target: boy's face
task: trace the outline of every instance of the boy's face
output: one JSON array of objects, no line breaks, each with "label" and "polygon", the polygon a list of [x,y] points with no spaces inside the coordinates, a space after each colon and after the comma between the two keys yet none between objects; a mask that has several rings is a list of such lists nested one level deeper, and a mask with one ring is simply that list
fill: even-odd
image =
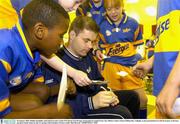
[{"label": "boy's face", "polygon": [[71,31],[70,34],[70,39],[68,48],[70,48],[73,53],[79,57],[83,57],[86,56],[90,49],[92,49],[93,45],[93,41],[94,43],[97,37],[97,33],[94,32],[89,30],[84,29],[84,30],[77,35],[76,34],[74,31]]},{"label": "boy's face", "polygon": [[86,0],[60,0],[58,1],[60,5],[61,4],[66,11],[72,11],[77,9],[79,5],[85,1]]},{"label": "boy's face", "polygon": [[122,16],[123,7],[118,6],[116,7],[112,7],[110,6],[106,8],[105,7],[107,15],[110,19],[112,22],[117,22],[121,20]]},{"label": "boy's face", "polygon": [[69,23],[69,20],[65,20],[67,21],[63,24],[58,24],[53,27],[49,29],[45,28],[47,29],[44,29],[44,33],[42,38],[39,42],[36,47],[41,54],[47,57],[50,57],[52,54],[57,52],[61,44],[63,44],[63,35],[67,32]]}]

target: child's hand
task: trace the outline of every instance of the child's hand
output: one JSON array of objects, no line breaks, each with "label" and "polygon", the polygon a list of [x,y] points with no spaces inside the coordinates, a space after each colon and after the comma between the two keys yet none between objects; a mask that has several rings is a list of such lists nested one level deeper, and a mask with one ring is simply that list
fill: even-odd
[{"label": "child's hand", "polygon": [[67,79],[67,83],[68,87],[66,93],[66,94],[71,95],[75,95],[76,93],[76,87],[74,81],[70,78],[68,77]]}]

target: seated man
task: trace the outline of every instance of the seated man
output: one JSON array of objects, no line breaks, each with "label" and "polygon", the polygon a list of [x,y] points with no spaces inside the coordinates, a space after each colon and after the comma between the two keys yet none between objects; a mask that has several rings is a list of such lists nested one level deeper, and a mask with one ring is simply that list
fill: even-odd
[{"label": "seated man", "polygon": [[[73,110],[74,116],[76,118],[94,118],[92,119],[100,118],[111,119],[134,118],[138,118],[139,106],[139,97],[135,92],[131,91],[119,91],[113,92],[108,90],[108,89],[104,84],[103,86],[99,85],[95,85],[91,84],[91,85],[83,87],[76,85],[77,92],[76,95],[66,99],[71,106]],[[97,64],[93,58],[90,51],[92,48],[93,42],[95,42],[99,32],[99,28],[95,22],[89,17],[78,16],[73,22],[70,27],[69,32],[69,40],[68,44],[58,51],[57,55],[65,62],[75,68],[83,71],[87,73],[87,74],[91,80],[104,80],[97,68]],[[61,75],[62,74],[50,68],[47,64],[42,67],[44,73],[46,82],[48,83],[49,87],[51,87],[60,82]]]},{"label": "seated man", "polygon": [[72,113],[70,107],[67,105],[64,106],[62,110],[64,112],[57,112],[57,104],[50,104],[44,105],[49,95],[49,88],[45,85],[39,83],[43,83],[43,78],[39,68],[40,62],[40,54],[49,57],[56,52],[59,48],[59,46],[63,41],[62,37],[67,30],[69,25],[69,17],[66,11],[57,3],[50,0],[32,0],[24,9],[22,17],[22,21],[23,22],[19,21],[16,26],[9,30],[7,29],[1,29],[0,32],[0,96],[0,118],[72,118]]}]

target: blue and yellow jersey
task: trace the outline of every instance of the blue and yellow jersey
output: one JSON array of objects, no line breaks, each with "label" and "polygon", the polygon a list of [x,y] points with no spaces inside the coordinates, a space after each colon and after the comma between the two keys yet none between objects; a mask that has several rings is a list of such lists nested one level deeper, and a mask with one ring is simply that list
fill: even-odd
[{"label": "blue and yellow jersey", "polygon": [[126,66],[132,66],[136,64],[138,60],[137,61],[136,52],[136,46],[140,45],[144,43],[142,39],[142,33],[139,27],[139,26],[138,22],[133,19],[134,18],[128,17],[124,12],[123,17],[119,25],[117,27],[113,22],[109,21],[111,20],[107,17],[106,21],[105,19],[100,26],[100,30],[101,34],[100,33],[101,41],[98,43],[100,43],[100,47],[105,49],[106,53],[107,56],[111,56],[110,58],[106,59],[106,61],[119,64]]},{"label": "blue and yellow jersey", "polygon": [[180,5],[180,1],[178,0],[159,0],[158,12],[157,19],[157,25],[158,25],[156,35],[157,40],[155,48],[154,68],[154,95],[158,95],[164,84],[176,60],[176,58],[180,50]]},{"label": "blue and yellow jersey", "polygon": [[104,6],[104,1],[102,0],[102,2],[100,6],[98,7],[97,8],[92,0],[90,0],[88,3],[88,5],[80,5],[76,11],[76,14],[77,16],[80,15],[92,17],[96,22],[99,26],[100,24],[103,20],[105,16],[105,10],[103,4]]},{"label": "blue and yellow jersey", "polygon": [[[34,80],[42,79],[42,75],[40,72],[39,68],[40,56],[39,52],[35,51],[36,52],[32,53],[29,47],[25,37],[22,30],[21,25],[20,23],[16,23],[18,24],[10,30],[8,29],[4,29],[0,30],[0,117],[2,117],[11,111],[9,100],[9,95],[10,91],[18,91],[22,88],[23,88],[30,82]],[[39,80],[42,81],[44,80]]]},{"label": "blue and yellow jersey", "polygon": [[0,28],[10,28],[14,26],[18,21],[19,16],[21,11],[31,0],[0,0]]}]

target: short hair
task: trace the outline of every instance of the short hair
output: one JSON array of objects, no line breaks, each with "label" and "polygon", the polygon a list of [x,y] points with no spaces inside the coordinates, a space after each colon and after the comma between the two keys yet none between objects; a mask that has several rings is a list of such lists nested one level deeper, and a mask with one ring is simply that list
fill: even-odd
[{"label": "short hair", "polygon": [[70,26],[69,31],[70,33],[72,30],[75,31],[76,35],[77,35],[85,29],[92,31],[96,33],[98,33],[100,29],[99,28],[99,27],[93,19],[89,17],[85,16],[77,16],[73,21]]},{"label": "short hair", "polygon": [[124,7],[124,3],[123,0],[104,0],[104,8],[107,9],[109,7]]},{"label": "short hair", "polygon": [[36,23],[40,22],[46,26],[48,28],[54,28],[52,27],[60,23],[64,24],[65,23],[64,21],[68,19],[69,21],[70,19],[68,14],[62,6],[52,0],[33,0],[24,8],[22,18],[22,22],[25,29],[30,28],[32,28]]}]

